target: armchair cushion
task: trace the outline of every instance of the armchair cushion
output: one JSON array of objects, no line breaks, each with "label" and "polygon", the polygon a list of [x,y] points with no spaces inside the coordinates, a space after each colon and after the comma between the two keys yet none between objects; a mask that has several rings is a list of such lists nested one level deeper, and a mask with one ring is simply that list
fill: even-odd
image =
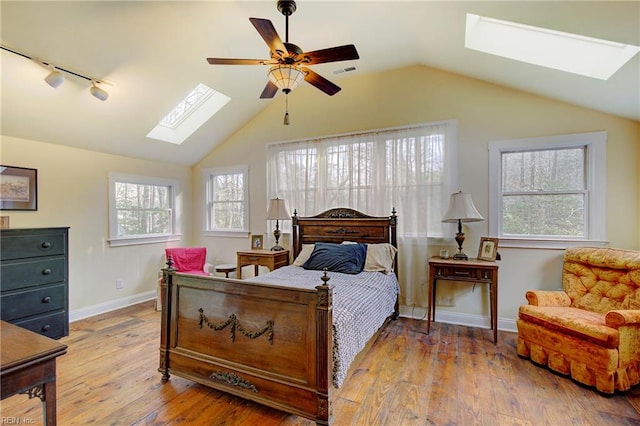
[{"label": "armchair cushion", "polygon": [[179,247],[177,248],[166,248],[165,252],[167,259],[171,257],[173,263],[173,267],[177,269],[178,272],[202,275],[209,275],[209,271],[205,270],[206,262],[206,247]]}]

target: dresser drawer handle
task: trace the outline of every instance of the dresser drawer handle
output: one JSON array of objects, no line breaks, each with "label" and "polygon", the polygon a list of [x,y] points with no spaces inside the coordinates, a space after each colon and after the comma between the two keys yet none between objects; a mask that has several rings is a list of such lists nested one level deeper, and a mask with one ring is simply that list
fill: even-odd
[{"label": "dresser drawer handle", "polygon": [[44,332],[46,332],[50,330],[51,329],[51,325],[50,324],[46,324],[42,326],[41,330]]},{"label": "dresser drawer handle", "polygon": [[43,242],[41,246],[45,249],[49,249],[51,247],[51,243],[48,241],[44,241],[46,242]]},{"label": "dresser drawer handle", "polygon": [[454,271],[454,274],[460,276],[468,276],[471,274],[467,271]]},{"label": "dresser drawer handle", "polygon": [[52,300],[53,299],[49,296],[47,296],[42,299],[42,303],[50,303]]},{"label": "dresser drawer handle", "polygon": [[49,268],[47,268],[42,271],[43,276],[44,275],[48,275],[51,274],[52,270]]},{"label": "dresser drawer handle", "polygon": [[259,257],[249,257],[249,261],[255,261],[259,260]]}]

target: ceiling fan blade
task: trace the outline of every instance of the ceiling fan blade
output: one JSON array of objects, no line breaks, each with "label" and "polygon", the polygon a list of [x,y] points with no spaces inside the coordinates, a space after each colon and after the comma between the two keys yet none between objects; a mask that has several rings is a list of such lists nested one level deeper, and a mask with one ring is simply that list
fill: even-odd
[{"label": "ceiling fan blade", "polygon": [[302,54],[304,63],[310,65],[324,63],[341,61],[359,59],[359,55],[354,45],[352,44],[342,46],[324,49],[310,52],[306,52]]},{"label": "ceiling fan blade", "polygon": [[207,58],[207,63],[214,65],[263,65],[268,64],[273,62],[269,59],[242,59],[220,58]]},{"label": "ceiling fan blade", "polygon": [[263,39],[269,47],[272,52],[278,52],[280,56],[286,54],[287,50],[284,45],[281,39],[275,29],[271,21],[267,19],[255,18],[249,18],[251,22],[254,26]]},{"label": "ceiling fan blade", "polygon": [[260,96],[261,99],[269,98],[273,98],[277,92],[278,91],[278,87],[273,83],[269,80],[266,85],[261,95]]},{"label": "ceiling fan blade", "polygon": [[340,87],[306,67],[299,68],[304,72],[305,76],[305,81],[314,86],[320,90],[331,96],[340,91],[341,89]]}]

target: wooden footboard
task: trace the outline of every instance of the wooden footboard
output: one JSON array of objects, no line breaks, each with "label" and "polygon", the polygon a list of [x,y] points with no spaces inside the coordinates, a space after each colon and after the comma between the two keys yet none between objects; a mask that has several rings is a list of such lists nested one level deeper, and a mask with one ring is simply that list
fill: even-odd
[{"label": "wooden footboard", "polygon": [[332,291],[326,275],[315,291],[249,283],[239,280],[178,274],[171,269],[165,269],[162,283],[163,303],[159,370],[164,382],[173,374],[281,410],[315,420],[319,424],[330,424],[329,392],[332,370]]}]

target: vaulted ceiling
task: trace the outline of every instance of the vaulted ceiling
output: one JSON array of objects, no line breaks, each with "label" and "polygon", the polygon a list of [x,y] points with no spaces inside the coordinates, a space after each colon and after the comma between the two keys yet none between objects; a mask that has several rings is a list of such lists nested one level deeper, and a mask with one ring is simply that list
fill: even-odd
[{"label": "vaulted ceiling", "polygon": [[[134,157],[192,165],[234,133],[274,100],[258,99],[267,81],[267,66],[211,66],[204,60],[208,57],[269,58],[269,49],[249,21],[249,17],[269,18],[284,41],[285,20],[276,7],[276,1],[96,1],[42,2],[1,0],[1,44],[77,73],[107,81],[108,101],[102,102],[88,95],[89,82],[71,76],[56,90],[41,81],[49,72],[39,64],[3,50],[1,56],[1,134]],[[640,2],[583,2],[335,1],[297,1],[297,11],[289,18],[289,40],[307,51],[354,43],[359,53],[360,60],[314,65],[313,70],[348,90],[348,81],[361,75],[421,64],[640,121],[640,54],[636,56],[606,82],[485,54],[464,48],[465,14],[470,13],[640,46]],[[180,146],[151,139],[145,136],[167,112],[200,82],[228,95],[232,100]],[[354,65],[356,71],[338,72]],[[340,103],[340,92],[332,98]]]}]

